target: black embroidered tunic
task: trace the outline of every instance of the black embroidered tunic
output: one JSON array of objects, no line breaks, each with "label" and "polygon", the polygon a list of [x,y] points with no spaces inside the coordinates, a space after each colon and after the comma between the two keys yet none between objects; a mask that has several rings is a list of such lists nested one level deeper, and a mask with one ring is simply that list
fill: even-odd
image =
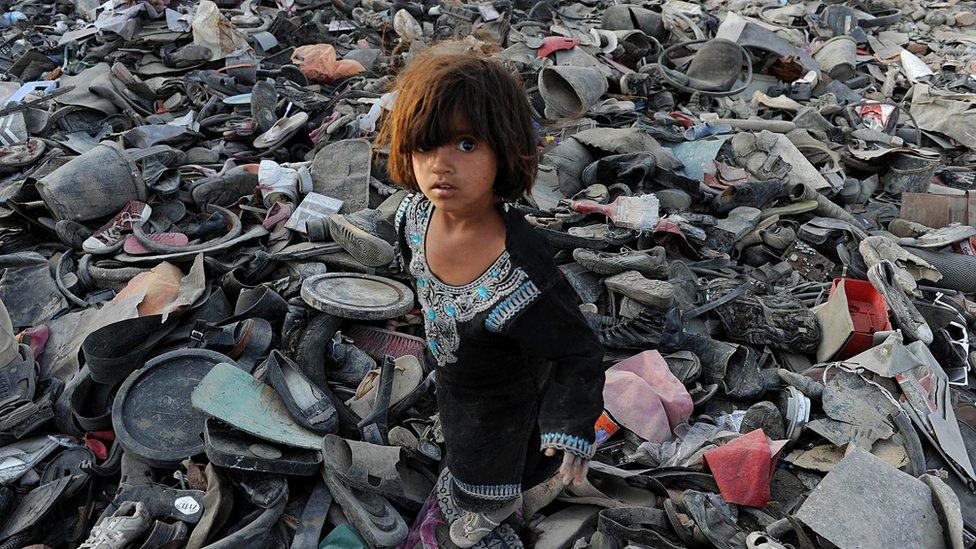
[{"label": "black embroidered tunic", "polygon": [[420,193],[410,194],[399,206],[394,222],[398,232],[397,262],[415,277],[417,295],[423,311],[429,351],[437,363],[436,392],[447,452],[445,460],[454,478],[455,492],[463,506],[488,508],[515,498],[521,493],[522,470],[529,447],[554,448],[589,459],[593,454],[594,424],[603,408],[604,371],[601,365],[603,348],[579,312],[577,295],[553,262],[549,247],[516,210],[500,206],[506,226],[506,249],[486,271],[472,282],[459,287],[442,282],[430,271],[425,252],[425,238],[434,205]]}]

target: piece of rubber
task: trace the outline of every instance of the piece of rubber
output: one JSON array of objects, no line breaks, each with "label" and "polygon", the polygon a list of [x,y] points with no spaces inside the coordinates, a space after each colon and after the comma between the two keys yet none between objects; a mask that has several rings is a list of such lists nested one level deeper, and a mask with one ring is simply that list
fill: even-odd
[{"label": "piece of rubber", "polygon": [[331,492],[323,481],[319,481],[313,490],[303,510],[292,541],[291,549],[317,549],[319,545],[319,539],[321,535],[321,531],[327,517],[329,508],[333,500]]},{"label": "piece of rubber", "polygon": [[140,501],[144,503],[153,518],[159,519],[166,518],[196,524],[203,515],[204,507],[203,500],[204,492],[199,490],[182,490],[163,485],[149,482],[144,484],[134,485],[121,483],[113,500],[102,513],[100,519],[110,516],[126,501]]},{"label": "piece of rubber", "polygon": [[124,379],[135,370],[143,366],[144,360],[156,345],[178,326],[181,315],[170,315],[164,323],[162,315],[152,315],[122,320],[103,327],[89,334],[82,343],[82,349],[92,380],[100,384],[115,385]]},{"label": "piece of rubber", "polygon": [[204,445],[207,457],[217,466],[241,470],[299,476],[310,476],[316,474],[321,466],[322,458],[318,452],[291,447],[261,439],[235,429],[224,423],[213,418],[208,418],[205,423],[204,438]]},{"label": "piece of rubber", "polygon": [[906,250],[934,266],[943,276],[939,281],[933,282],[927,281],[926,283],[932,286],[960,291],[966,293],[976,292],[976,256],[943,252],[935,252],[919,248],[904,246]]}]

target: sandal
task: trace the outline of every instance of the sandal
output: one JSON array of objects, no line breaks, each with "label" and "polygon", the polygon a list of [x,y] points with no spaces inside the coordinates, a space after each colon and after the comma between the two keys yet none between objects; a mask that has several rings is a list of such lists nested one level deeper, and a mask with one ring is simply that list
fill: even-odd
[{"label": "sandal", "polygon": [[323,479],[348,520],[362,536],[368,547],[391,547],[399,545],[409,535],[406,523],[385,498],[371,491],[360,490],[347,484],[338,477],[336,473],[327,466],[322,469]]},{"label": "sandal", "polygon": [[407,466],[406,460],[401,458],[401,448],[397,446],[382,446],[365,442],[347,440],[335,435],[325,435],[322,445],[322,454],[325,467],[345,483],[355,487],[373,491],[381,495],[412,503],[419,508],[431,491],[432,484],[422,473]]}]

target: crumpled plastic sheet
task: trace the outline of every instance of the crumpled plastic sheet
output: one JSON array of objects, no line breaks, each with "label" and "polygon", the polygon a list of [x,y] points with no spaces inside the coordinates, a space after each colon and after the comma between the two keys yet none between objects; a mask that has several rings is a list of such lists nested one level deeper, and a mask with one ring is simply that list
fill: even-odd
[{"label": "crumpled plastic sheet", "polygon": [[[918,83],[912,90],[912,100],[909,112],[922,130],[941,133],[955,140],[964,146],[972,150],[976,150],[976,105],[971,101],[958,100],[955,95],[950,94],[940,95],[932,91],[930,85]],[[961,98],[972,98],[971,94],[957,96]]]},{"label": "crumpled plastic sheet", "polygon": [[244,33],[239,31],[223,16],[215,3],[208,0],[202,0],[199,4],[191,25],[193,33],[193,44],[208,47],[211,51],[211,61],[222,59],[231,53],[238,50],[251,50]]},{"label": "crumpled plastic sheet", "polygon": [[700,467],[702,463],[702,454],[707,451],[721,446],[741,436],[737,431],[731,416],[725,415],[717,420],[718,426],[699,421],[689,426],[685,424],[675,429],[676,439],[660,443],[650,442],[644,442],[637,449],[633,457],[642,465],[655,468],[662,467]]},{"label": "crumpled plastic sheet", "polygon": [[330,44],[313,44],[296,48],[291,57],[292,62],[298,65],[304,74],[312,81],[327,84],[339,79],[365,72],[366,68],[356,60],[338,60],[335,48]]}]

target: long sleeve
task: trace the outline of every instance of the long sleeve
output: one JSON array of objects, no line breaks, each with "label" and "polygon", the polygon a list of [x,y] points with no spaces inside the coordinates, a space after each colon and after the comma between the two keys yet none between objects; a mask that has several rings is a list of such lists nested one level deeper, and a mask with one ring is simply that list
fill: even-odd
[{"label": "long sleeve", "polygon": [[407,273],[411,255],[410,248],[406,240],[405,228],[406,222],[406,212],[414,195],[410,194],[403,199],[398,206],[393,218],[393,226],[395,233],[395,239],[393,243],[394,249],[394,260],[391,266],[391,271],[399,273]]},{"label": "long sleeve", "polygon": [[529,357],[550,361],[549,378],[545,383],[539,415],[542,448],[555,448],[589,459],[594,453],[595,423],[603,409],[603,390],[605,375],[602,366],[603,348],[592,329],[588,326],[578,307],[579,299],[562,274],[556,271],[557,281],[541,293],[503,327],[503,332],[515,339]]}]

